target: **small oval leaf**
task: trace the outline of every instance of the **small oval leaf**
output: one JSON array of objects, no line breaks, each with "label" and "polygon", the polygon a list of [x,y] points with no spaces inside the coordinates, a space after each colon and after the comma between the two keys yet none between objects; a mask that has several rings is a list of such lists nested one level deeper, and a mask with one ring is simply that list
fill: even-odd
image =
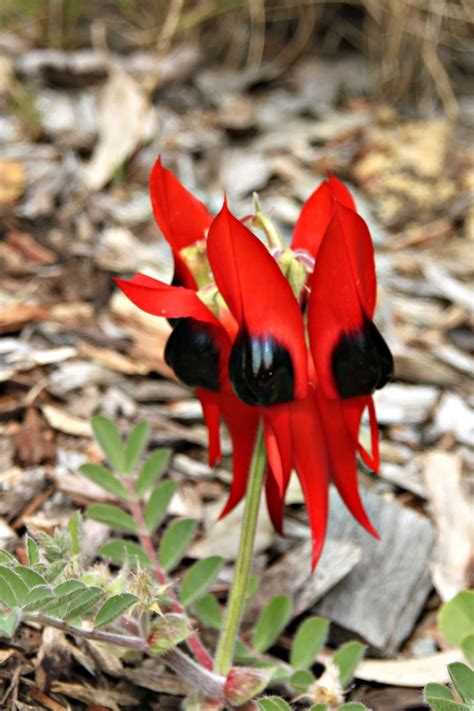
[{"label": "small oval leaf", "polygon": [[292,610],[292,602],[290,596],[282,595],[275,597],[263,608],[258,617],[253,636],[252,643],[255,650],[259,652],[264,652],[274,643],[290,619]]},{"label": "small oval leaf", "polygon": [[452,681],[457,691],[465,703],[474,707],[474,672],[466,665],[459,662],[448,664],[448,671]]},{"label": "small oval leaf", "polygon": [[25,566],[15,566],[14,570],[17,575],[21,578],[29,590],[39,585],[46,585],[47,583],[46,579],[37,572]]},{"label": "small oval leaf", "polygon": [[143,421],[135,425],[128,437],[125,448],[124,471],[129,474],[134,472],[146,448],[149,436],[150,427],[148,423]]},{"label": "small oval leaf", "polygon": [[94,625],[95,628],[99,628],[111,623],[119,617],[135,603],[138,599],[136,596],[130,593],[122,593],[109,598],[100,608],[95,618]]},{"label": "small oval leaf", "polygon": [[110,526],[113,528],[129,533],[138,534],[138,526],[132,517],[132,516],[116,506],[107,504],[93,504],[87,509],[86,514],[88,517],[94,520]]},{"label": "small oval leaf", "polygon": [[329,622],[321,617],[314,616],[306,619],[299,626],[293,641],[290,657],[291,666],[296,670],[304,670],[309,668],[315,660],[316,655],[320,652],[326,641],[329,628]]},{"label": "small oval leaf", "polygon": [[171,480],[167,480],[157,485],[150,496],[145,506],[144,513],[145,525],[152,534],[163,518],[177,487],[177,483]]},{"label": "small oval leaf", "polygon": [[452,645],[458,647],[460,646],[464,638],[470,634],[474,634],[474,590],[464,590],[459,593],[452,599],[442,605],[438,613],[438,626],[444,638]]},{"label": "small oval leaf", "polygon": [[295,689],[300,692],[305,692],[310,685],[315,682],[315,676],[310,672],[304,669],[301,669],[297,671],[290,677],[289,682],[293,687]]},{"label": "small oval leaf", "polygon": [[40,555],[39,548],[37,544],[30,535],[26,535],[25,546],[27,554],[28,564],[30,567],[40,562]]},{"label": "small oval leaf", "polygon": [[258,706],[261,711],[291,711],[291,707],[282,698],[275,696],[272,696],[264,698],[258,700]]},{"label": "small oval leaf", "polygon": [[124,454],[121,436],[113,423],[104,416],[99,415],[92,417],[91,422],[95,437],[109,462],[112,466],[120,472],[123,472],[124,466]]},{"label": "small oval leaf", "polygon": [[223,616],[221,608],[215,596],[210,593],[207,593],[194,602],[194,610],[197,617],[204,625],[213,629],[220,630],[223,622]]},{"label": "small oval leaf", "polygon": [[342,687],[345,687],[351,680],[358,665],[365,654],[366,646],[359,642],[353,641],[342,645],[336,652],[333,658],[333,662],[339,668],[339,679]]},{"label": "small oval leaf", "polygon": [[100,486],[105,490],[114,495],[124,500],[128,500],[128,494],[122,482],[113,475],[105,466],[92,463],[87,463],[80,466],[79,470],[81,474]]},{"label": "small oval leaf", "polygon": [[4,584],[8,585],[11,589],[13,593],[17,604],[21,605],[28,592],[28,587],[19,575],[12,569],[2,565],[0,565],[0,587]]},{"label": "small oval leaf", "polygon": [[64,620],[72,619],[76,617],[81,617],[91,610],[104,595],[104,590],[98,587],[90,587],[80,592],[78,596],[69,603],[63,615]]},{"label": "small oval leaf", "polygon": [[180,596],[181,602],[185,607],[201,596],[214,581],[223,567],[224,560],[218,556],[213,556],[196,562],[187,572],[184,577],[181,584]]},{"label": "small oval leaf", "polygon": [[149,490],[162,475],[167,467],[172,453],[172,449],[160,449],[149,456],[145,462],[136,481],[135,488],[136,495],[139,499]]},{"label": "small oval leaf", "polygon": [[474,634],[471,634],[464,638],[461,644],[461,648],[464,656],[471,666],[474,667]]},{"label": "small oval leaf", "polygon": [[162,568],[167,572],[177,565],[184,555],[187,548],[194,535],[196,527],[196,521],[193,519],[183,519],[174,522],[167,528],[161,540],[158,556]]},{"label": "small oval leaf", "polygon": [[109,558],[114,564],[121,565],[127,563],[131,565],[139,565],[151,569],[153,568],[152,563],[147,555],[138,544],[131,541],[113,540],[103,545],[98,551],[98,555],[105,558]]}]

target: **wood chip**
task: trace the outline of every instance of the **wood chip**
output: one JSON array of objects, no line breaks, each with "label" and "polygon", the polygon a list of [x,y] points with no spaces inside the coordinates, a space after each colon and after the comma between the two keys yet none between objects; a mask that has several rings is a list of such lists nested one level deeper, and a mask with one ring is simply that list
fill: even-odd
[{"label": "wood chip", "polygon": [[356,669],[355,676],[358,679],[384,684],[397,686],[422,688],[429,683],[445,684],[450,681],[447,666],[452,663],[464,661],[460,650],[450,650],[426,657],[411,659],[388,660],[368,659],[363,660]]},{"label": "wood chip", "polygon": [[89,421],[82,418],[71,415],[64,409],[51,405],[46,404],[42,406],[42,411],[48,423],[53,429],[78,437],[92,437],[92,429]]}]

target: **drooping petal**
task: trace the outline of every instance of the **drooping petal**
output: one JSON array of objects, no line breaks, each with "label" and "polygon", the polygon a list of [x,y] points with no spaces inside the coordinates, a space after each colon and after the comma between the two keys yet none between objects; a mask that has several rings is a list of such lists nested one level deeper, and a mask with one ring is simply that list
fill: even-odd
[{"label": "drooping petal", "polygon": [[265,480],[265,493],[268,513],[274,529],[282,536],[284,535],[283,526],[284,504],[284,499],[282,498],[280,489],[277,483],[270,466],[267,469]]},{"label": "drooping petal", "polygon": [[[367,397],[352,398],[341,401],[342,410],[347,427],[361,457],[366,465],[378,473],[380,465],[379,443],[378,428],[373,398]],[[370,425],[371,439],[371,454],[366,450],[359,441],[359,429],[362,413],[368,407]]]},{"label": "drooping petal", "polygon": [[329,467],[325,441],[320,417],[312,396],[310,394],[306,399],[298,402],[290,403],[290,416],[294,466],[302,487],[312,533],[312,568],[314,568],[322,552],[327,526],[328,506]]},{"label": "drooping petal", "polygon": [[319,247],[334,213],[335,201],[354,210],[356,206],[346,186],[331,174],[312,194],[304,204],[294,229],[292,243],[292,250],[303,249],[316,258]]},{"label": "drooping petal", "polygon": [[198,388],[196,393],[200,401],[206,426],[207,425],[209,442],[208,447],[208,460],[209,466],[214,467],[222,458],[220,439],[220,423],[221,417],[220,402],[221,396],[217,393]]},{"label": "drooping petal", "polygon": [[[370,533],[378,538],[378,535],[370,521],[366,512],[359,493],[357,474],[357,466],[358,434],[361,416],[365,405],[360,397],[345,401],[328,399],[322,393],[318,387],[315,391],[315,399],[320,415],[326,441],[331,478],[344,502],[356,520]],[[352,406],[351,417],[351,426],[356,428],[355,433],[350,431],[345,418],[344,408],[349,402]]]},{"label": "drooping petal", "polygon": [[306,349],[302,316],[297,302],[277,263],[264,246],[244,225],[232,215],[225,205],[210,227],[208,240],[208,257],[218,288],[239,326],[239,334],[234,344],[230,360],[229,370],[232,383],[239,397],[248,404],[266,406],[304,397],[307,389]]},{"label": "drooping petal", "polygon": [[231,436],[233,453],[232,458],[233,475],[229,497],[219,517],[221,518],[231,511],[240,501],[246,493],[248,478],[260,416],[258,409],[249,407],[243,403],[232,393],[219,395],[219,402],[221,414]]},{"label": "drooping petal", "polygon": [[319,381],[327,397],[344,398],[370,394],[378,387],[382,387],[392,375],[393,361],[385,342],[371,320],[375,307],[376,283],[372,243],[365,223],[355,212],[336,203],[334,216],[330,223],[320,247],[311,281],[311,289],[308,312],[308,326],[311,348]]},{"label": "drooping petal", "polygon": [[204,204],[190,193],[169,170],[163,167],[159,157],[150,174],[149,185],[151,198],[155,219],[165,238],[176,252],[204,238],[212,221],[212,217]]},{"label": "drooping petal", "polygon": [[266,478],[266,490],[267,506],[272,523],[279,534],[283,535],[284,498],[290,480],[293,457],[292,444],[292,436],[290,422],[290,411],[288,405],[276,405],[263,411],[265,443],[269,467]]},{"label": "drooping petal", "polygon": [[215,316],[199,298],[196,293],[191,289],[169,285],[142,274],[137,274],[129,281],[116,278],[114,280],[117,285],[132,302],[140,309],[150,314],[167,318],[192,318],[202,322],[220,327],[219,322]]}]

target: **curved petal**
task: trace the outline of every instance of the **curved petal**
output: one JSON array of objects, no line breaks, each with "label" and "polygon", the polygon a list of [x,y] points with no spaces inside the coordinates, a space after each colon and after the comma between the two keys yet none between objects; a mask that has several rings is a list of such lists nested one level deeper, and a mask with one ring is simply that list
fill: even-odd
[{"label": "curved petal", "polygon": [[150,173],[149,184],[151,198],[155,219],[165,238],[176,252],[204,238],[212,221],[212,217],[204,204],[189,192],[168,169],[164,168],[159,157]]},{"label": "curved petal", "polygon": [[209,466],[213,467],[221,460],[222,456],[220,440],[220,424],[221,414],[219,402],[221,396],[218,393],[210,392],[201,388],[197,388],[196,393],[200,401],[206,426],[208,430],[208,437],[209,441],[208,448],[208,460]]},{"label": "curved petal", "polygon": [[298,304],[277,263],[259,239],[231,214],[225,203],[222,210],[212,223],[208,238],[208,257],[219,290],[239,325],[239,336],[234,345],[233,353],[238,363],[231,356],[230,371],[232,380],[232,368],[234,363],[237,377],[249,378],[256,391],[247,395],[241,393],[233,380],[233,384],[241,398],[249,404],[267,405],[299,399],[305,396],[307,389],[307,359],[303,320]]},{"label": "curved petal", "polygon": [[140,309],[150,314],[167,318],[192,318],[221,328],[218,320],[199,298],[194,290],[169,285],[142,274],[137,274],[130,281],[114,278],[115,283],[132,302]]},{"label": "curved petal", "polygon": [[251,464],[260,415],[259,411],[244,404],[233,394],[218,395],[221,414],[226,424],[231,437],[233,450],[233,474],[231,487],[228,499],[219,517],[221,518],[231,511],[240,501],[245,494],[248,480],[249,470]]},{"label": "curved petal", "polygon": [[290,411],[288,405],[278,405],[264,410],[264,427],[265,445],[267,453],[269,468],[266,479],[266,490],[267,506],[272,523],[279,534],[283,536],[284,497],[290,480],[292,464],[292,445],[290,421]]},{"label": "curved petal", "polygon": [[284,535],[283,526],[284,502],[283,497],[282,499],[280,488],[277,483],[270,466],[267,469],[265,480],[265,493],[268,513],[271,521],[278,534],[282,536]]},{"label": "curved petal", "polygon": [[315,405],[313,397],[309,396],[304,400],[290,404],[290,416],[294,466],[303,490],[311,528],[313,545],[312,552],[312,568],[314,568],[322,552],[327,527],[329,474],[328,457],[319,413]]},{"label": "curved petal", "polygon": [[[369,520],[359,493],[357,474],[357,467],[358,433],[361,416],[366,403],[360,402],[363,398],[354,398],[348,401],[329,400],[317,388],[314,396],[321,417],[327,448],[331,478],[345,504],[354,517],[369,533],[378,538],[378,534]],[[356,428],[355,434],[349,430],[345,419],[344,406],[350,402],[352,406],[351,419],[351,425]]]},{"label": "curved petal", "polygon": [[[369,397],[363,397],[361,398],[353,398],[342,401],[342,409],[346,424],[356,445],[358,452],[366,465],[378,473],[380,466],[379,439],[377,422],[375,408],[373,398]],[[371,434],[371,454],[364,448],[358,440],[360,422],[362,413],[366,407],[368,408]]]},{"label": "curved petal", "polygon": [[335,201],[355,211],[355,204],[346,186],[331,174],[312,194],[304,204],[294,229],[291,247],[295,250],[304,249],[316,258],[322,240],[334,213]]},{"label": "curved petal", "polygon": [[[370,321],[375,307],[376,285],[373,249],[369,233],[364,221],[353,211],[336,202],[334,216],[329,225],[321,245],[312,277],[308,311],[308,327],[312,352],[319,380],[326,396],[336,398],[371,393],[382,377],[382,367],[379,356],[381,336]],[[338,368],[349,383],[344,383],[344,388],[337,380]]]}]

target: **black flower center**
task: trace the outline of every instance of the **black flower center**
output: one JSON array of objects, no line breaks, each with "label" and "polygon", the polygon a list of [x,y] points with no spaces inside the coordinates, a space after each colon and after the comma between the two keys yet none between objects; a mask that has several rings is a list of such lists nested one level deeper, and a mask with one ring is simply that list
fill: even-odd
[{"label": "black flower center", "polygon": [[191,318],[181,318],[177,322],[167,342],[164,354],[165,361],[173,370],[178,378],[185,384],[191,387],[201,387],[208,390],[219,391],[219,352],[212,334],[212,328],[204,325]]},{"label": "black flower center", "polygon": [[238,336],[232,348],[229,363],[229,376],[235,392],[242,401],[251,406],[260,405],[265,406],[292,401],[294,393],[294,372],[291,358],[287,350],[275,341],[273,337],[251,336],[243,330]]},{"label": "black flower center", "polygon": [[386,343],[375,325],[366,318],[362,328],[356,331],[342,334],[333,351],[332,358],[332,369],[338,392],[341,398],[347,398],[364,395],[370,395],[377,389],[382,388],[394,375],[394,364],[392,355]]}]

